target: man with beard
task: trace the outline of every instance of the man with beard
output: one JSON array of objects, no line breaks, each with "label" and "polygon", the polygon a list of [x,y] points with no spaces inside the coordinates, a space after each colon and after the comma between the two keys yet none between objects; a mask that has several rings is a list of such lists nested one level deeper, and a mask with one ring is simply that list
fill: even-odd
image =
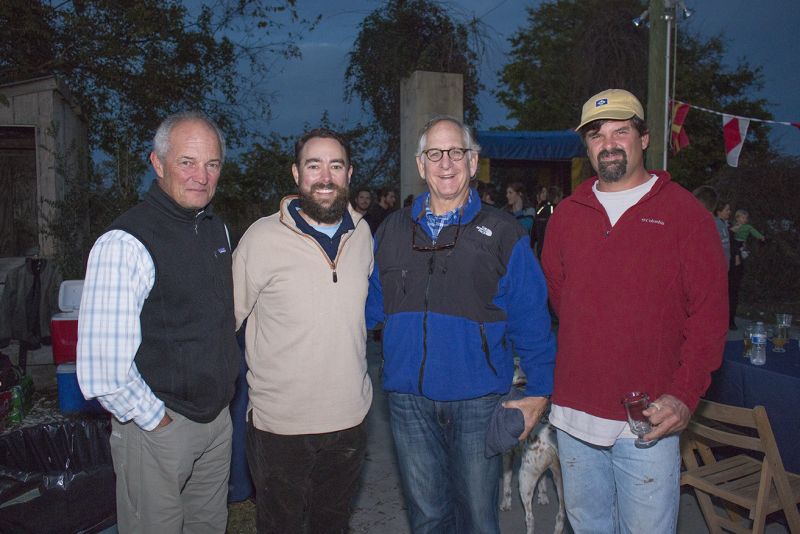
[{"label": "man with beard", "polygon": [[363,216],[366,214],[372,203],[372,195],[370,189],[366,187],[362,186],[356,192],[353,201],[353,207],[359,214]]},{"label": "man with beard", "polygon": [[248,415],[247,456],[256,491],[257,532],[346,532],[365,454],[366,434],[364,420],[372,399],[372,386],[367,371],[364,309],[373,262],[371,233],[367,224],[348,203],[348,186],[352,173],[349,145],[338,133],[325,129],[313,129],[297,141],[292,173],[300,194],[283,198],[278,212],[255,222],[243,236],[233,256],[234,300],[237,330],[249,316],[245,335],[250,405]]},{"label": "man with beard", "polygon": [[[574,532],[675,532],[678,512],[680,471],[679,436],[710,382],[711,372],[719,366],[727,333],[726,269],[719,238],[710,213],[664,171],[645,171],[643,154],[650,140],[641,103],[628,91],[613,89],[595,95],[584,104],[578,132],[584,140],[589,158],[598,175],[579,185],[573,194],[558,205],[548,223],[542,257],[552,307],[559,318],[559,327],[551,423],[557,427],[566,509]],[[653,401],[644,412],[653,428],[644,438],[653,445],[637,449],[621,400],[629,392],[645,392]]]}]

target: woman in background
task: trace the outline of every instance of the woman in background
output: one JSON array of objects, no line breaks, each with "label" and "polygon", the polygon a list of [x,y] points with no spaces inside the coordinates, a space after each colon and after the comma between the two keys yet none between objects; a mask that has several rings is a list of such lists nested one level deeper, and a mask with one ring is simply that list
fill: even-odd
[{"label": "woman in background", "polygon": [[506,194],[507,204],[506,208],[520,223],[530,235],[534,226],[535,214],[535,210],[530,206],[525,189],[524,183],[518,182],[512,182],[507,185]]}]

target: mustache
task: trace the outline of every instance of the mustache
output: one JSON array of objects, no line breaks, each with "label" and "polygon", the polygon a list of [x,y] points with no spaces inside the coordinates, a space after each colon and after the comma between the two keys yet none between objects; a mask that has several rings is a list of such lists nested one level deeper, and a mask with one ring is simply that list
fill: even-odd
[{"label": "mustache", "polygon": [[340,187],[333,183],[316,183],[311,186],[311,192],[318,191],[333,191],[340,190]]},{"label": "mustache", "polygon": [[603,149],[598,155],[598,158],[602,158],[614,155],[619,155],[625,157],[626,154],[625,154],[624,150],[620,149],[615,149],[607,150]]}]

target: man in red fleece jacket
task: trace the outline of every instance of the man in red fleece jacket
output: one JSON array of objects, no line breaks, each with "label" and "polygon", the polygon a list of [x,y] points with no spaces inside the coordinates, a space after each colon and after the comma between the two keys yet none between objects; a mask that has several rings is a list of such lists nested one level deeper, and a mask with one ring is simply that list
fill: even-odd
[{"label": "man in red fleece jacket", "polygon": [[[662,171],[646,171],[643,154],[650,141],[641,103],[627,90],[607,89],[584,103],[579,131],[597,175],[583,183],[557,207],[548,224],[542,257],[551,303],[560,320],[551,423],[557,427],[567,512],[574,532],[675,532],[678,514],[680,461],[678,437],[710,382],[710,373],[720,365],[727,329],[726,269],[722,249],[711,214],[689,193]],[[652,447],[637,448],[621,400],[628,392],[645,392],[654,401],[645,412],[653,427],[644,439],[656,441]]]}]

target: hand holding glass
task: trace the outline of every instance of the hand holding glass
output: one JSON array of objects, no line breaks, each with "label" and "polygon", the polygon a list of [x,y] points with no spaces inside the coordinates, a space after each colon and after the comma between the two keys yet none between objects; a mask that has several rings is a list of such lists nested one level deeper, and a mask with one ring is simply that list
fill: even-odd
[{"label": "hand holding glass", "polygon": [[631,392],[626,394],[622,401],[627,413],[628,421],[632,432],[638,436],[634,443],[637,448],[647,448],[655,444],[657,440],[645,440],[642,438],[652,430],[652,426],[649,420],[642,412],[650,406],[651,406],[649,397],[647,393],[637,392]]}]

